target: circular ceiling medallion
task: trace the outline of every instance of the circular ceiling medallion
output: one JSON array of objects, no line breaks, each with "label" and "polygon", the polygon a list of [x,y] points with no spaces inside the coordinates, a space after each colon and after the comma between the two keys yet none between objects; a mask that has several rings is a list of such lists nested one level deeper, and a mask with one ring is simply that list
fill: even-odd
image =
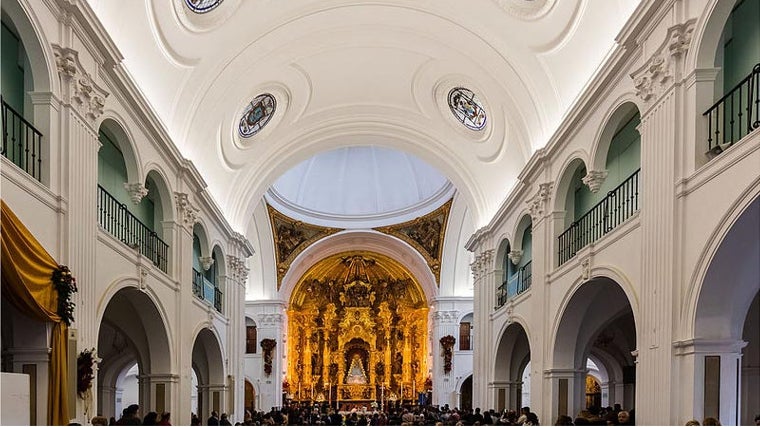
[{"label": "circular ceiling medallion", "polygon": [[194,12],[199,13],[204,13],[208,12],[212,10],[221,4],[222,0],[185,0],[186,5]]},{"label": "circular ceiling medallion", "polygon": [[548,12],[554,4],[556,0],[495,0],[504,10],[517,18],[525,20],[530,20],[538,18],[542,16]]},{"label": "circular ceiling medallion", "polygon": [[448,97],[448,104],[450,109],[456,118],[464,125],[471,130],[480,131],[485,127],[487,118],[486,113],[480,102],[474,92],[466,88],[460,87],[456,87],[449,92]]},{"label": "circular ceiling medallion", "polygon": [[242,138],[247,138],[253,136],[266,126],[274,114],[276,107],[276,101],[273,95],[265,93],[257,96],[247,105],[240,120],[239,127],[239,132]]}]

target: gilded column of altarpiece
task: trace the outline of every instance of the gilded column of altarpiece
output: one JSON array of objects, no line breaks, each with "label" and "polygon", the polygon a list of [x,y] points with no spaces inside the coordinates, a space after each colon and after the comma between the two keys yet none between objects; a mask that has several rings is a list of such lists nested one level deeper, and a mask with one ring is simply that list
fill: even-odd
[{"label": "gilded column of altarpiece", "polygon": [[401,398],[414,399],[415,392],[422,391],[427,377],[428,324],[428,310],[424,294],[418,282],[399,262],[380,254],[368,252],[350,252],[335,255],[319,261],[302,277],[292,295],[288,312],[288,344],[287,393],[293,400],[344,401],[392,400]]}]

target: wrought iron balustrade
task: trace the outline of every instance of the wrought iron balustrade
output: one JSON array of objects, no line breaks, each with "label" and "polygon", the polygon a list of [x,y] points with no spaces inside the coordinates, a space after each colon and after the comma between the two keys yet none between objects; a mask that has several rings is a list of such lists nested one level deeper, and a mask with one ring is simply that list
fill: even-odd
[{"label": "wrought iron balustrade", "polygon": [[193,286],[193,294],[197,297],[203,299],[203,280],[204,278],[202,273],[197,270],[198,269],[193,268],[192,284]]},{"label": "wrought iron balustrade", "polygon": [[563,264],[574,256],[579,250],[602,237],[637,212],[639,208],[639,182],[640,168],[614,189],[608,192],[607,196],[577,220],[572,223],[558,238],[558,247],[559,265]]},{"label": "wrought iron balustrade", "polygon": [[509,298],[521,294],[530,288],[532,280],[532,261],[530,261],[520,268],[507,280],[502,283],[497,289],[497,307],[503,306]]},{"label": "wrought iron balustrade", "polygon": [[148,258],[162,271],[167,272],[168,245],[152,230],[131,213],[126,206],[111,195],[102,186],[98,185],[98,196],[97,200],[99,212],[99,224],[107,231],[115,237],[131,247],[138,249],[142,255]]},{"label": "wrought iron balustrade", "polygon": [[42,133],[39,131],[0,97],[2,106],[2,120],[3,132],[1,154],[7,158],[37,180],[42,181],[41,173],[42,167]]},{"label": "wrought iron balustrade", "polygon": [[222,313],[222,300],[223,294],[219,288],[215,286],[214,291],[214,298],[213,303],[216,310],[220,313]]},{"label": "wrought iron balustrade", "polygon": [[754,130],[760,127],[760,62],[753,67],[750,74],[741,81],[703,114],[708,119],[708,151],[718,154]]}]

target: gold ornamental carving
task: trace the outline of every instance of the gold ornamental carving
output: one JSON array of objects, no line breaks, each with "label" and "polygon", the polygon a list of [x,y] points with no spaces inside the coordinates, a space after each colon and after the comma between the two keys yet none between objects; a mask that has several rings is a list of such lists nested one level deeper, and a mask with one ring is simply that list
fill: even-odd
[{"label": "gold ornamental carving", "polygon": [[322,238],[339,232],[341,229],[325,227],[309,224],[293,219],[281,213],[268,204],[267,206],[274,242],[275,256],[277,264],[277,287],[279,291],[282,280],[289,269],[293,260],[313,243]]},{"label": "gold ornamental carving", "polygon": [[428,265],[435,277],[437,285],[440,285],[440,269],[446,228],[453,200],[453,198],[434,211],[428,214],[406,222],[386,227],[381,227],[374,229],[380,232],[394,236],[406,242],[416,249],[425,259]]},{"label": "gold ornamental carving", "polygon": [[387,399],[393,392],[411,400],[416,392],[423,392],[427,375],[428,308],[424,294],[418,282],[401,263],[384,255],[365,251],[352,251],[330,256],[316,263],[301,277],[291,297],[288,312],[289,331],[287,376],[291,398],[300,401],[313,400],[320,396],[332,401],[351,402],[378,400],[383,396]]}]

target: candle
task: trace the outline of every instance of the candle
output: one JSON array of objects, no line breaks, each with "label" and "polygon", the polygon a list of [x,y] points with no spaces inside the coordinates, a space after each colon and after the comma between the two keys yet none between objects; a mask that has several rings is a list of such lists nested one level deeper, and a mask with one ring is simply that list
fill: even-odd
[{"label": "candle", "polygon": [[381,385],[381,399],[380,410],[383,411],[384,403],[384,385]]},{"label": "candle", "polygon": [[331,402],[331,390],[330,383],[327,383],[328,393],[328,407]]},{"label": "candle", "polygon": [[413,380],[413,390],[412,399],[416,399],[416,380]]},{"label": "candle", "polygon": [[314,399],[314,386],[312,382],[311,387],[311,395],[310,397],[313,402]]},{"label": "candle", "polygon": [[400,396],[402,404],[403,404],[403,381],[401,384],[400,391],[400,395],[402,396]]}]

